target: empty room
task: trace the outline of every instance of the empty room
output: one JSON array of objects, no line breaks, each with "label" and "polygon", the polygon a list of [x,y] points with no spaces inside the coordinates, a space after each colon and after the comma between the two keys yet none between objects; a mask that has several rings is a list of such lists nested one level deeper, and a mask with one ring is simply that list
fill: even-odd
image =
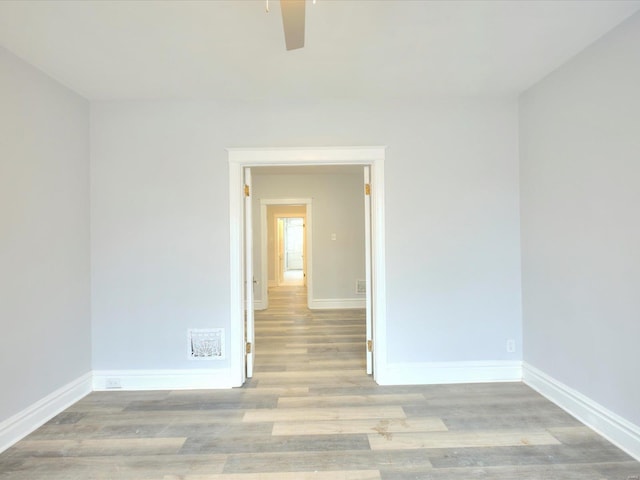
[{"label": "empty room", "polygon": [[640,0],[393,0],[47,0],[0,1],[0,479],[286,480],[529,479],[631,480],[640,478],[640,377],[637,373],[640,309]]}]

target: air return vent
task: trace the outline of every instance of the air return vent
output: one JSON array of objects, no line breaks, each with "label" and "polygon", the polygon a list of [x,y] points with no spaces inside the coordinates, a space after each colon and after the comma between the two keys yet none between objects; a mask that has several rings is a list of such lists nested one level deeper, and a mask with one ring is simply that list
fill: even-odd
[{"label": "air return vent", "polygon": [[188,355],[191,360],[205,360],[224,359],[225,354],[224,349],[224,329],[220,328],[214,329],[188,329]]}]

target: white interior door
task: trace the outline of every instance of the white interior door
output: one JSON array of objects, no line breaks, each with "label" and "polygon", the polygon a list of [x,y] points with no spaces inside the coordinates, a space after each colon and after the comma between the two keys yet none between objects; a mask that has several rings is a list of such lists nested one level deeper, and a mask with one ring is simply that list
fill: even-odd
[{"label": "white interior door", "polygon": [[303,251],[302,256],[303,254],[303,284],[306,288],[307,284],[307,223],[306,208],[305,211],[305,216],[303,222],[303,248],[302,246]]},{"label": "white interior door", "polygon": [[284,219],[279,217],[276,220],[276,236],[277,258],[277,284],[280,286],[284,284],[284,270],[285,272],[284,263],[285,258],[284,239]]},{"label": "white interior door", "polygon": [[245,353],[246,377],[251,378],[253,374],[255,342],[254,325],[254,297],[253,254],[252,209],[252,195],[251,172],[249,167],[244,167],[245,203],[244,207],[245,213],[245,242],[244,246],[245,270],[245,280],[244,284],[245,296]]},{"label": "white interior door", "polygon": [[365,300],[366,308],[366,343],[365,347],[366,353],[366,370],[367,374],[373,374],[373,323],[372,300],[372,281],[371,240],[371,197],[370,192],[371,178],[369,166],[364,166],[364,186],[365,234],[365,288],[366,296]]}]

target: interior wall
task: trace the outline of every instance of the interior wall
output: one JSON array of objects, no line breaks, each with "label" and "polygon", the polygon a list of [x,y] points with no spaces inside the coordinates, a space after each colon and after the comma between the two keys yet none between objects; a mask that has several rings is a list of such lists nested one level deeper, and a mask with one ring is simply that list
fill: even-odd
[{"label": "interior wall", "polygon": [[[356,279],[365,279],[365,256],[363,180],[363,174],[283,174],[279,175],[262,174],[253,176],[253,212],[260,212],[260,200],[282,198],[312,198],[312,298],[316,300],[341,300],[358,298],[355,292]],[[257,279],[261,278],[262,268],[260,237],[261,227],[259,215],[253,215],[254,235],[254,274]],[[262,300],[261,289],[256,289],[256,301]],[[331,240],[334,233],[336,240]]]},{"label": "interior wall", "polygon": [[0,339],[0,423],[62,387],[80,378],[91,370],[89,225],[89,103],[5,50],[0,48],[0,185],[0,321],[2,328]]},{"label": "interior wall", "polygon": [[[304,218],[306,214],[306,206],[284,205],[267,205],[267,276],[268,286],[277,285],[277,277],[276,270],[278,267],[277,263],[276,245],[277,231],[275,223],[278,216],[295,217],[300,217]],[[261,296],[261,293],[256,292]]]},{"label": "interior wall", "polygon": [[186,334],[190,328],[225,328],[227,343],[229,331],[229,265],[228,172],[221,138],[215,138],[220,126],[199,115],[197,104],[109,102],[92,104],[91,127],[91,197],[93,370],[218,369],[228,367],[229,358],[210,362],[189,360]]},{"label": "interior wall", "polygon": [[640,166],[640,14],[636,14],[523,95],[520,102],[523,282],[525,362],[634,423],[640,426],[640,383],[637,372],[637,352],[640,335],[640,224],[638,220]]},{"label": "interior wall", "polygon": [[[92,272],[94,369],[128,368],[194,368],[185,357],[185,332],[188,327],[224,327],[229,335],[229,205],[227,147],[270,147],[360,145],[388,145],[385,173],[387,321],[388,362],[422,362],[520,359],[521,323],[517,112],[516,99],[444,99],[423,103],[380,102],[325,99],[289,104],[224,105],[218,102],[125,101],[92,103],[91,127],[92,135]],[[517,352],[506,352],[506,339],[516,339]],[[222,362],[207,367],[222,368],[229,366]]]}]

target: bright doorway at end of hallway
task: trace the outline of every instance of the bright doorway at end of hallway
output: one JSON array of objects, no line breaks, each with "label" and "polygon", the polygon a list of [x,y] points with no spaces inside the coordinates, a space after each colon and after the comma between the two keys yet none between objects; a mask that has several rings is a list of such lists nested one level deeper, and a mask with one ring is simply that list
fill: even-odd
[{"label": "bright doorway at end of hallway", "polygon": [[305,286],[307,294],[307,306],[313,291],[312,278],[312,244],[311,240],[312,232],[312,198],[274,198],[260,200],[261,232],[260,236],[261,254],[261,274],[260,274],[262,302],[263,308],[268,308],[269,302],[268,288],[282,286]]},{"label": "bright doorway at end of hallway", "polygon": [[277,217],[277,230],[278,274],[278,285],[305,285],[304,252],[305,234],[304,236],[305,221],[304,217]]}]

